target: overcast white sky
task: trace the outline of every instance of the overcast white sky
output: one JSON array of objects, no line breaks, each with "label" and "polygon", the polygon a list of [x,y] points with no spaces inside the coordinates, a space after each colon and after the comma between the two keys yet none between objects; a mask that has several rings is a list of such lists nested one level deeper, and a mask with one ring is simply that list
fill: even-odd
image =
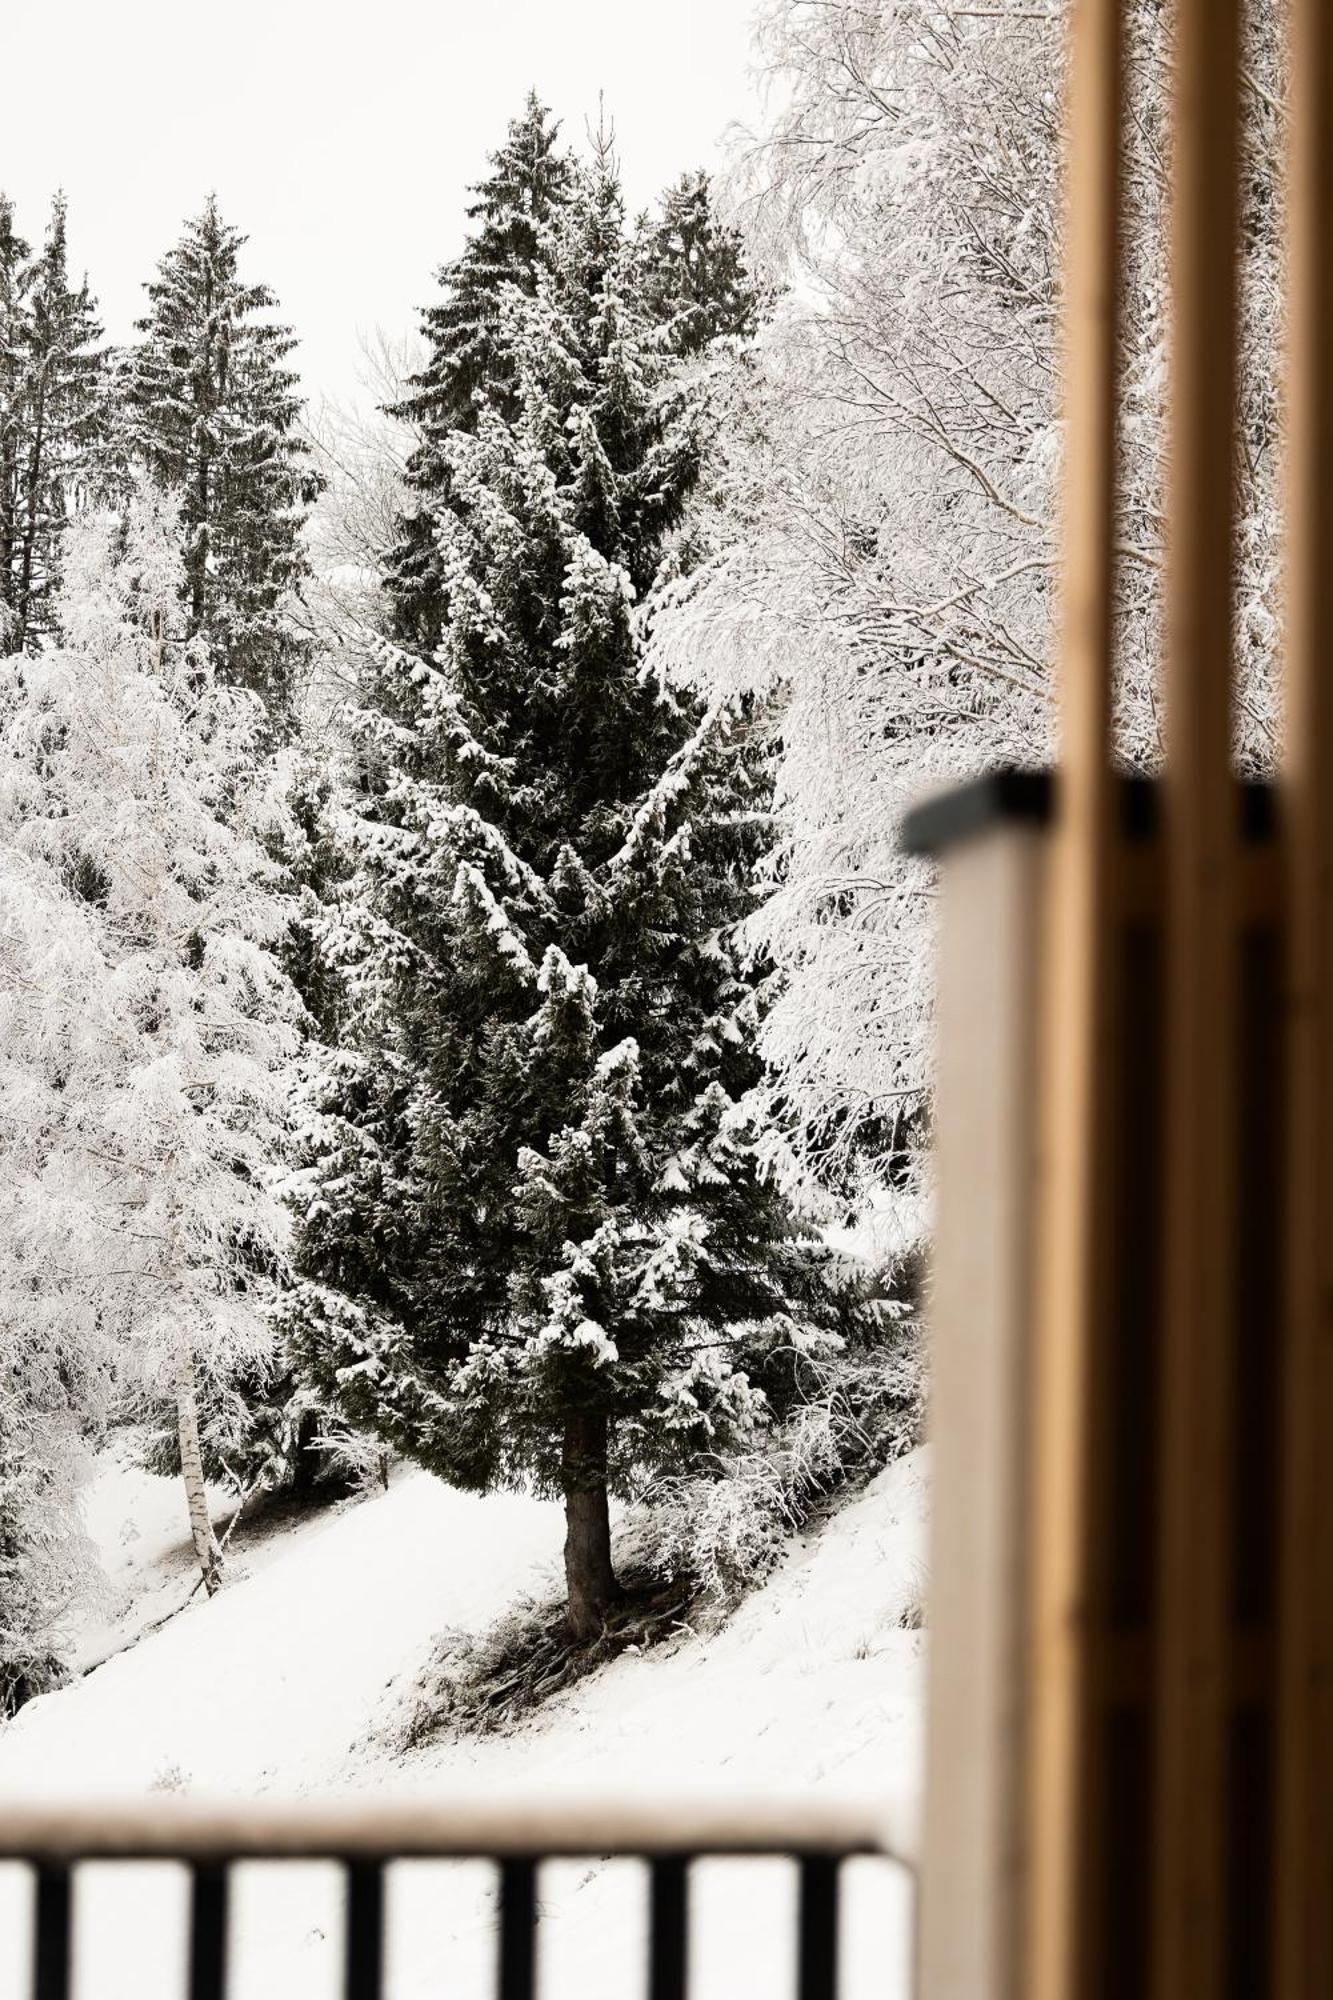
[{"label": "overcast white sky", "polygon": [[226,216],[250,234],[247,275],[273,285],[302,340],[297,357],[311,392],[351,392],[359,327],[405,331],[433,289],[433,271],[460,243],[465,184],[475,178],[532,83],[579,139],[604,90],[632,203],[641,205],[685,167],[715,162],[721,130],[750,107],[748,25],[754,0],[360,0],[221,0],[56,0],[31,8],[1,0],[1,59],[10,79],[0,131],[0,185],[15,198],[24,235],[40,235],[52,192],[62,184],[69,198],[71,248],[76,268],[87,267],[111,337],[125,339],[141,306],[141,286],[188,213],[215,187]]}]

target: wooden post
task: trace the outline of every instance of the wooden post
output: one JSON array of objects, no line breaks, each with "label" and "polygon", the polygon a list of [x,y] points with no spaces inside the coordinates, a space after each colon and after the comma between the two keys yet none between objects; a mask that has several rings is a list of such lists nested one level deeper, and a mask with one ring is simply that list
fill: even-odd
[{"label": "wooden post", "polygon": [[1025,2000],[1066,2000],[1080,1992],[1095,1929],[1089,1903],[1088,1829],[1090,1808],[1088,1558],[1095,1527],[1095,1478],[1088,1448],[1090,1395],[1107,1329],[1107,1191],[1113,1171],[1113,1026],[1108,1004],[1116,893],[1116,828],[1109,756],[1115,568],[1115,467],[1122,92],[1121,0],[1078,0],[1073,10],[1069,106],[1069,212],[1066,313],[1067,344],[1063,597],[1057,684],[1061,758],[1042,978],[1042,1058],[1037,1291],[1032,1340],[1032,1533],[1027,1701],[1027,1848],[1020,1988]]},{"label": "wooden post", "polygon": [[1175,57],[1173,307],[1166,682],[1168,729],[1165,812],[1167,879],[1167,1018],[1166,1251],[1160,1486],[1155,1972],[1159,2000],[1210,2000],[1223,1991],[1231,1680],[1230,1591],[1233,1343],[1237,1334],[1234,1275],[1238,814],[1231,752],[1237,292],[1238,0],[1179,0]]},{"label": "wooden post", "polygon": [[939,1188],[932,1295],[931,1431],[932,1493],[929,1619],[931,1672],[918,1958],[922,1992],[934,2000],[1019,2000],[1017,1886],[1023,1834],[1021,1753],[1027,1372],[1031,1261],[1039,912],[1045,875],[1044,828],[1027,823],[988,826],[951,851],[941,870],[936,1135]]},{"label": "wooden post", "polygon": [[1284,2000],[1333,1993],[1333,1532],[1328,1504],[1333,1443],[1333,673],[1333,354],[1333,12],[1325,0],[1293,0],[1289,170],[1291,274],[1287,448],[1288,494],[1287,719],[1282,795],[1287,841],[1289,1044],[1288,1066],[1287,1307],[1281,1449],[1277,1751],[1275,1991]]},{"label": "wooden post", "polygon": [[[960,801],[968,840],[944,863],[939,1124],[941,1187],[936,1293],[937,1465],[931,1728],[922,1935],[924,2000],[1322,1999],[1333,1992],[1333,1114],[1333,319],[1333,4],[1293,0],[1287,749],[1279,792],[1237,783],[1232,744],[1241,0],[1179,0],[1175,57],[1171,478],[1165,634],[1168,758],[1160,786],[1112,781],[1108,755],[1114,590],[1117,235],[1121,51],[1116,0],[1076,0],[1072,69],[1064,607],[1059,666],[1062,749],[1055,816],[1041,860],[1001,828],[976,841],[976,787]],[[998,970],[984,1009],[960,1004],[977,947]],[[1039,976],[1029,987],[1012,955],[1036,945]],[[1034,1080],[1037,1118],[1014,1100]]]}]

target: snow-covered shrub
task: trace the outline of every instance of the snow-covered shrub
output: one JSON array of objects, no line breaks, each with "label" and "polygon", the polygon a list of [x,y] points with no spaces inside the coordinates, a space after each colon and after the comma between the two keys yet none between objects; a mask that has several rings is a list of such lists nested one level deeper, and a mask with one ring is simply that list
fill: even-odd
[{"label": "snow-covered shrub", "polygon": [[626,1523],[627,1553],[663,1576],[687,1575],[692,1581],[697,1607],[713,1613],[726,1610],[768,1573],[821,1505],[843,1488],[870,1475],[918,1442],[924,1407],[924,1370],[919,1328],[915,1319],[903,1316],[885,1347],[808,1364],[801,1394],[783,1421],[754,1444],[681,1475],[654,1483]]},{"label": "snow-covered shrub", "polygon": [[430,1659],[385,1733],[390,1747],[402,1751],[445,1733],[454,1738],[507,1731],[520,1726],[534,1711],[623,1653],[641,1652],[688,1632],[697,1594],[691,1577],[667,1575],[651,1563],[631,1534],[621,1534],[614,1542],[622,1595],[595,1635],[578,1639],[570,1631],[554,1576],[546,1596],[525,1596],[484,1632],[446,1631],[437,1639]]},{"label": "snow-covered shrub", "polygon": [[77,1511],[77,1494],[82,1455],[73,1419],[60,1392],[36,1393],[30,1380],[19,1387],[13,1368],[0,1383],[0,1718],[14,1712],[28,1700],[61,1684],[65,1677],[63,1621],[75,1598],[93,1583],[93,1557]]}]

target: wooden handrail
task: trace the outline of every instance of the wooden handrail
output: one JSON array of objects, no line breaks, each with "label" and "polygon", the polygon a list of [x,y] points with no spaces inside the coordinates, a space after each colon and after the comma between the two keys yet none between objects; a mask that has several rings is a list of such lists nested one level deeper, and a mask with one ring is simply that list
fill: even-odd
[{"label": "wooden handrail", "polygon": [[678,1799],[568,1798],[546,1795],[502,1800],[462,1797],[440,1802],[385,1804],[359,1797],[297,1803],[153,1799],[91,1805],[27,1804],[0,1806],[0,1860],[58,1864],[107,1859],[234,1860],[526,1857],[631,1856],[879,1855],[909,1870],[914,1865],[880,1810],[864,1805],[807,1800],[703,1803]]}]

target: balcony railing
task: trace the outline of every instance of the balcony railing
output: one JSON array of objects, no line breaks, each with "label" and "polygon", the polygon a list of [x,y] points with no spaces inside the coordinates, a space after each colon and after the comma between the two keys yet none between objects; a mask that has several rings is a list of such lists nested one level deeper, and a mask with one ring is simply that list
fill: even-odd
[{"label": "balcony railing", "polygon": [[[35,1875],[31,2000],[70,2000],[74,1957],[73,1881],[80,1863],[168,1861],[184,1864],[190,1875],[186,1994],[189,2000],[228,2000],[228,1891],[235,1863],[321,1861],[340,1865],[346,1882],[341,1991],[345,2000],[382,2000],[386,1959],[386,1868],[405,1860],[487,1860],[499,1876],[495,2000],[533,2000],[537,1990],[538,1871],[548,1859],[637,1858],[647,1866],[647,2000],[686,2000],[691,1956],[690,1881],[692,1864],[701,1859],[788,1857],[798,1869],[794,1946],[796,2000],[834,2000],[839,1991],[841,1864],[854,1855],[887,1858],[910,1873],[910,1864],[892,1850],[882,1820],[868,1811],[816,1805],[691,1809],[675,1803],[629,1805],[333,1806],[205,1808],[185,1801],[153,1801],[116,1809],[37,1808],[7,1811],[0,1820],[0,1861],[25,1863]],[[447,1990],[448,1966],[440,1966],[441,1991]]]}]

